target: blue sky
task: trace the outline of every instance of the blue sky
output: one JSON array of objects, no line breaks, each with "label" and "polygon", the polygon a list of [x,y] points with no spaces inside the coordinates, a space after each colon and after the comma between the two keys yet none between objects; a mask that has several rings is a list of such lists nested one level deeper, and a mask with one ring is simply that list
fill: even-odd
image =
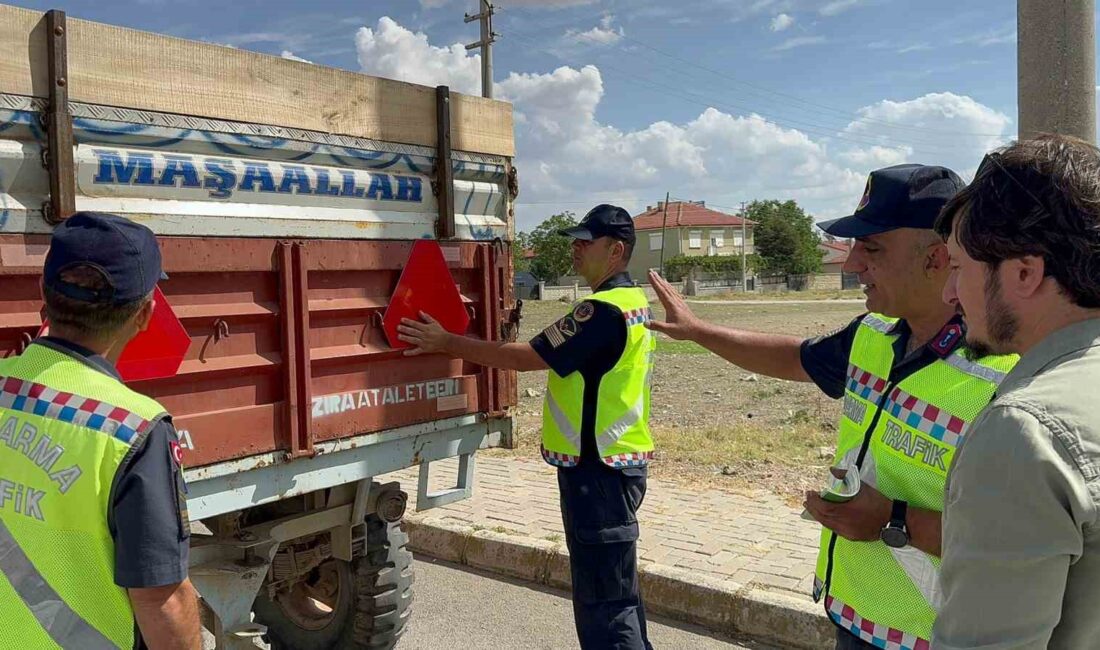
[{"label": "blue sky", "polygon": [[[581,213],[600,201],[618,202],[636,212],[670,194],[726,207],[757,198],[796,198],[820,220],[850,212],[858,200],[868,170],[905,161],[946,164],[968,177],[986,150],[1013,137],[1016,131],[1015,1],[1006,0],[697,0],[677,2],[650,0],[499,0],[494,29],[502,35],[493,50],[498,95],[514,102],[521,192],[517,215],[520,229],[528,229],[553,212],[568,209]],[[479,63],[460,44],[477,40],[477,24],[463,24],[463,12],[475,10],[476,0],[320,0],[290,4],[244,0],[232,2],[141,0],[130,3],[16,0],[15,4],[38,9],[61,8],[73,16],[233,46],[422,83],[447,83],[457,90],[479,93]]]}]

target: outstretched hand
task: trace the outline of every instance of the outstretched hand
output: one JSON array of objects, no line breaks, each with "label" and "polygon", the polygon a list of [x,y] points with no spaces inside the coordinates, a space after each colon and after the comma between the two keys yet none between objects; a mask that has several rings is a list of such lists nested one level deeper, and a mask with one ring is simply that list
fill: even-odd
[{"label": "outstretched hand", "polygon": [[672,338],[681,340],[690,338],[701,321],[694,314],[681,295],[663,278],[655,271],[649,270],[649,280],[665,311],[665,321],[650,320],[645,324],[649,329],[666,334]]},{"label": "outstretched hand", "polygon": [[404,352],[404,356],[414,356],[425,353],[445,352],[451,336],[438,322],[422,310],[419,314],[422,321],[403,318],[397,329],[399,340],[412,344],[414,348],[408,349]]}]

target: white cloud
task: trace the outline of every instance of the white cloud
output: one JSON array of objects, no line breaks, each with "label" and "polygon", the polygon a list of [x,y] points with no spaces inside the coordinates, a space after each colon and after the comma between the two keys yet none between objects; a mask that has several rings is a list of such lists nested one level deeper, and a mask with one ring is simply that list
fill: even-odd
[{"label": "white cloud", "polygon": [[793,17],[785,13],[780,13],[773,18],[771,22],[771,30],[774,32],[780,32],[785,30],[792,26],[795,21]]},{"label": "white cloud", "polygon": [[927,43],[918,43],[901,47],[896,51],[900,54],[922,51],[931,50],[932,46]]},{"label": "white cloud", "polygon": [[[706,200],[709,205],[731,205],[756,198],[795,199],[819,220],[850,213],[860,196],[869,170],[901,162],[947,163],[961,172],[977,164],[981,152],[1000,137],[981,136],[962,147],[957,136],[941,134],[937,141],[926,130],[1004,133],[1010,119],[966,97],[943,93],[901,102],[885,101],[859,110],[862,119],[854,121],[836,138],[813,138],[798,130],[780,126],[759,115],[734,115],[711,107],[684,121],[657,120],[636,129],[622,129],[596,118],[605,93],[600,69],[591,65],[578,68],[563,66],[546,73],[511,73],[496,84],[496,96],[513,103],[516,119],[516,160],[523,191],[517,209],[517,228],[529,230],[547,216],[566,209],[581,213],[602,200],[617,203],[636,213],[669,191],[680,196]],[[479,61],[459,46],[435,47],[425,38],[384,17],[374,29],[361,30],[356,41],[363,72],[434,85],[445,83],[455,88],[476,91],[479,86]],[[956,160],[924,155],[920,147],[931,140],[932,145],[964,152]],[[886,129],[874,120],[886,120],[922,130],[916,133]],[[906,141],[905,145],[880,136],[884,130]],[[845,136],[871,144],[849,146]]]},{"label": "white cloud", "polygon": [[868,49],[881,50],[891,50],[900,54],[929,50],[933,48],[929,43],[922,42],[905,45],[899,43],[895,41],[885,40],[878,40],[867,44]]},{"label": "white cloud", "polygon": [[885,100],[859,110],[860,119],[852,122],[846,127],[845,132],[862,140],[879,141],[884,148],[896,147],[898,140],[913,142],[918,162],[946,165],[962,174],[976,166],[984,153],[1002,144],[1010,137],[1011,118],[968,97],[947,92],[927,94],[909,101],[897,101]]},{"label": "white cloud", "polygon": [[828,40],[823,36],[800,36],[787,39],[783,43],[771,49],[772,51],[779,52],[807,46],[823,44]]},{"label": "white cloud", "polygon": [[613,26],[614,16],[608,14],[602,18],[599,25],[583,32],[571,29],[566,32],[565,39],[578,44],[599,45],[611,45],[621,40],[625,34],[621,26],[616,30]]},{"label": "white cloud", "polygon": [[458,43],[448,47],[435,47],[430,44],[425,34],[411,32],[388,17],[381,17],[374,29],[363,27],[355,34],[359,66],[366,72],[379,76],[430,86],[447,84],[455,91],[470,94],[480,94],[481,75],[479,55],[468,55],[463,45]]},{"label": "white cloud", "polygon": [[295,55],[294,53],[288,50],[283,50],[281,54],[282,58],[296,61],[306,63],[314,63],[311,61]]},{"label": "white cloud", "polygon": [[953,40],[954,44],[969,45],[975,45],[979,47],[985,47],[1002,44],[1015,43],[1017,38],[1017,32],[1015,23],[1011,22],[986,31]]},{"label": "white cloud", "polygon": [[819,14],[827,16],[833,16],[844,12],[862,3],[865,0],[833,0],[823,5],[819,10]]},{"label": "white cloud", "polygon": [[913,158],[913,148],[908,146],[886,147],[876,145],[866,148],[853,149],[839,154],[838,158],[859,168],[874,169],[905,163]]},{"label": "white cloud", "polygon": [[292,35],[286,33],[274,32],[249,32],[229,36],[224,38],[227,43],[236,46],[249,45],[259,43],[282,43],[290,39]]}]

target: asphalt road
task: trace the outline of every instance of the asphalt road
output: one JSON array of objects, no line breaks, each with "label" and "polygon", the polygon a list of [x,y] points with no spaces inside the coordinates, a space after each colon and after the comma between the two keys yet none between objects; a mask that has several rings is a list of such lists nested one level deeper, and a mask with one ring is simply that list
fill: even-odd
[{"label": "asphalt road", "polygon": [[[416,562],[414,615],[396,650],[566,650],[578,648],[573,625],[572,608],[568,594],[418,556]],[[705,630],[650,617],[648,630],[655,649],[730,650],[767,650],[758,644],[742,643],[712,635]]]},{"label": "asphalt road", "polygon": [[[414,609],[412,619],[396,650],[573,650],[578,648],[574,628],[571,603],[568,594],[439,561],[418,555],[415,562]],[[650,640],[656,650],[771,650],[765,646],[749,642],[740,642],[712,634],[704,629],[650,617],[648,623]],[[213,638],[204,632],[204,650],[214,650]],[[257,640],[253,645],[257,648],[267,650],[270,646]]]}]

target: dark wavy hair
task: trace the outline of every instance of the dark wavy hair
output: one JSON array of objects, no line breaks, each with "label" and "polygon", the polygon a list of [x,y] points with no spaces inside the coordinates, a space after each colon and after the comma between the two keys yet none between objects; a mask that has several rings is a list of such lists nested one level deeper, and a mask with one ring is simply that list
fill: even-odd
[{"label": "dark wavy hair", "polygon": [[959,243],[969,256],[996,269],[1002,261],[1029,256],[1043,257],[1046,275],[1053,277],[1070,300],[1082,308],[1100,308],[1100,150],[1082,139],[1062,135],[1044,134],[1033,139],[1015,142],[986,156],[973,181],[944,206],[934,228],[946,240],[955,233]]}]

